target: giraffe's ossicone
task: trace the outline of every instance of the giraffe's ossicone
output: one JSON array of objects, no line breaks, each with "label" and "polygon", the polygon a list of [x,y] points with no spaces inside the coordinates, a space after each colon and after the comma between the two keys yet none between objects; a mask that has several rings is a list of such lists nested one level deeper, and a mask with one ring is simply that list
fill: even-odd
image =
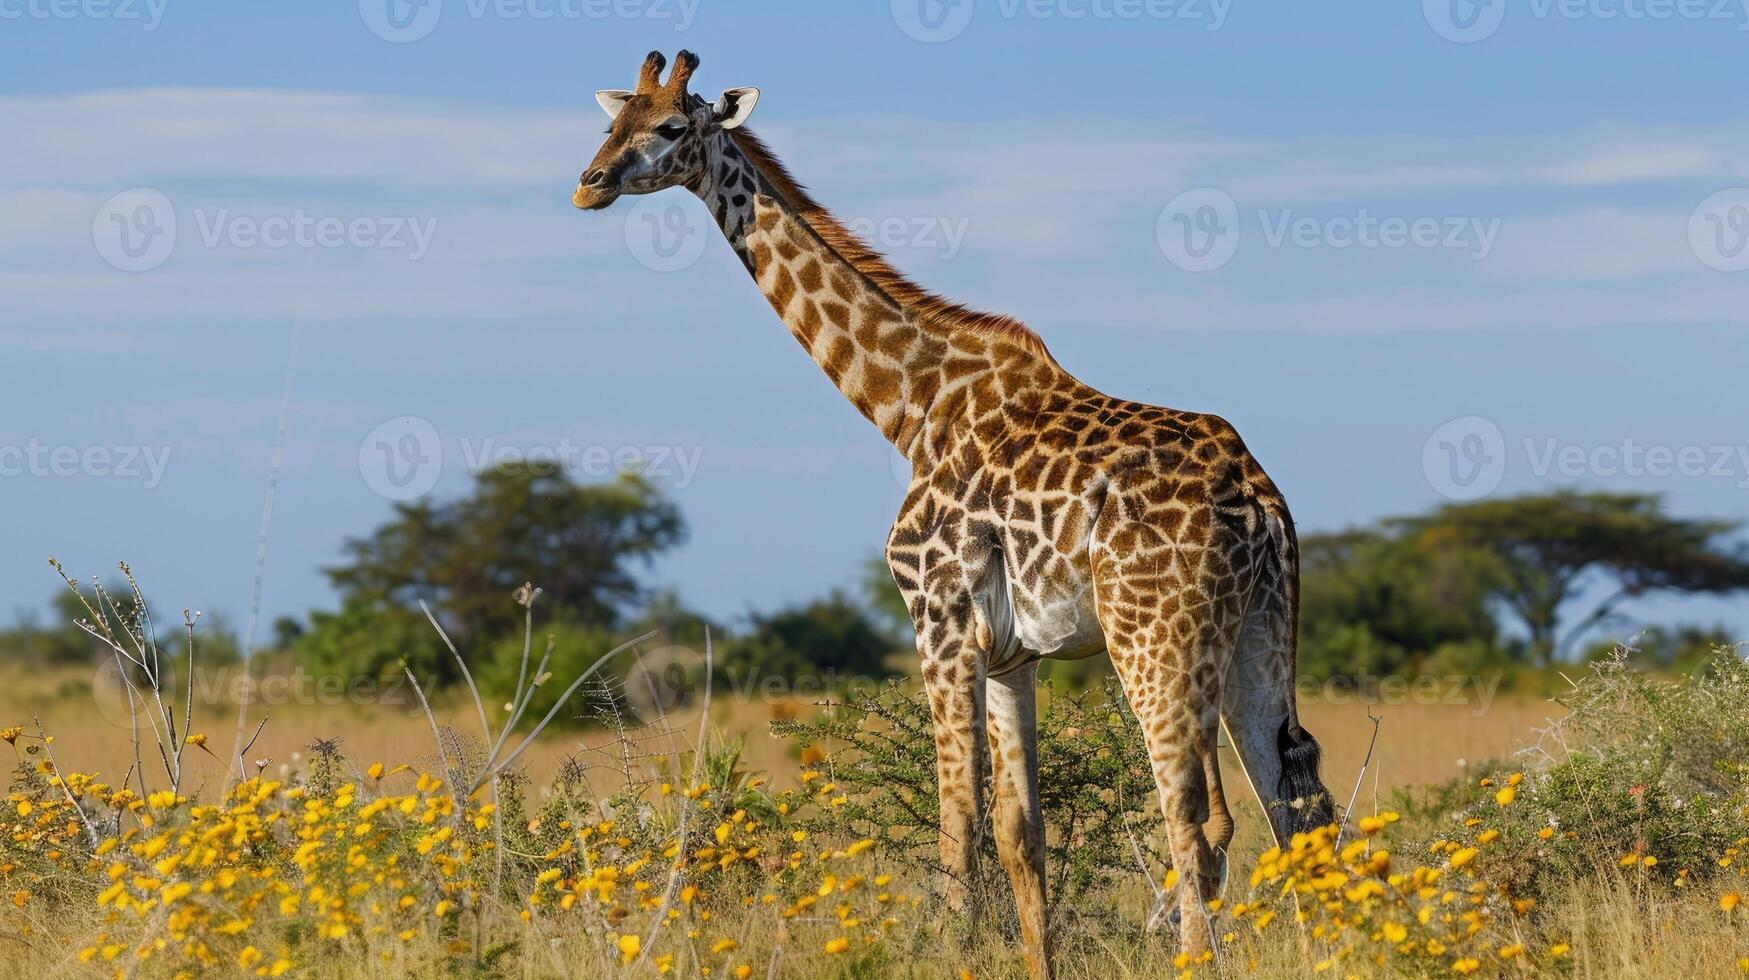
[{"label": "giraffe's ossicone", "polygon": [[612,119],[607,139],[580,179],[572,200],[579,209],[602,209],[621,196],[683,186],[700,197],[782,321],[845,396],[912,463],[913,477],[885,550],[913,619],[935,731],[947,900],[965,907],[982,823],[982,769],[987,758],[994,798],[991,824],[1015,893],[1029,965],[1036,977],[1051,972],[1044,886],[1044,833],[1037,792],[1035,677],[1039,660],[1109,654],[1144,731],[1178,872],[1181,948],[1196,954],[1209,946],[1207,915],[1232,831],[1217,755],[1217,730],[1222,724],[1279,840],[1332,819],[1332,803],[1319,777],[1317,744],[1298,724],[1294,699],[1298,561],[1293,524],[1281,495],[1230,424],[1215,416],[1136,403],[1099,393],[1063,370],[1032,331],[1012,318],[969,310],[910,282],[815,202],[744,124],[758,99],[756,88],[729,89],[713,104],[687,91],[698,57],[683,51],[665,82],[663,55],[649,54],[635,90],[602,90],[596,98]]}]

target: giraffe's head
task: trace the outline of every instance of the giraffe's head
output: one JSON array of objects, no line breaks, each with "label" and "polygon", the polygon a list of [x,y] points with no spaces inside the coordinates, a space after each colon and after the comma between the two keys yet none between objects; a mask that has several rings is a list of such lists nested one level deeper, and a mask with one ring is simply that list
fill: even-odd
[{"label": "giraffe's head", "polygon": [[719,132],[741,126],[750,114],[759,95],[757,88],[727,89],[713,105],[687,91],[688,80],[700,62],[696,54],[682,50],[665,84],[660,77],[667,61],[660,52],[651,52],[643,63],[636,90],[601,90],[595,94],[598,102],[611,119],[606,140],[582,174],[572,201],[580,209],[603,209],[623,194],[643,194],[692,183],[706,167],[706,146]]}]

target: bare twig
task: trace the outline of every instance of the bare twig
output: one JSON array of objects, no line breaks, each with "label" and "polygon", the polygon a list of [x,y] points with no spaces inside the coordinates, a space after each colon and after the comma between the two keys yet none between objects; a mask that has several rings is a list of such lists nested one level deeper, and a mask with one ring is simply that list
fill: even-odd
[{"label": "bare twig", "polygon": [[[403,662],[403,669],[413,687],[428,721],[430,725],[439,758],[439,763],[444,772],[445,781],[453,788],[457,785],[444,747],[442,734],[430,707],[429,702],[411,669]],[[456,819],[460,819],[461,807],[456,807],[455,811]]]},{"label": "bare twig", "polygon": [[1373,716],[1368,708],[1367,717],[1374,727],[1369,742],[1369,746],[1349,801],[1344,810],[1338,831],[1336,844],[1340,845],[1342,837],[1346,830],[1350,814],[1372,759],[1382,717]]},{"label": "bare twig", "polygon": [[564,692],[560,694],[546,716],[524,737],[513,751],[501,761],[488,759],[480,774],[476,776],[468,792],[469,796],[493,774],[507,767],[534,742],[581,685],[585,681],[618,655],[657,635],[657,631],[653,630],[618,645],[581,673]]},{"label": "bare twig", "polygon": [[[250,611],[242,641],[242,671],[246,692],[250,675],[256,627],[259,621],[269,534],[278,481],[283,461],[290,396],[294,379],[297,349],[297,336],[294,329],[282,390],[267,488],[259,528],[252,586]],[[237,759],[241,770],[247,772],[242,746],[244,734],[247,728],[249,696],[239,698],[237,723],[234,735],[231,757]]]},{"label": "bare twig", "polygon": [[50,766],[54,772],[54,781],[60,788],[66,800],[79,816],[93,849],[101,843],[101,839],[83,807],[79,804],[68,786],[61,770],[53,755],[51,741],[42,724],[39,717],[33,714],[33,720]]}]

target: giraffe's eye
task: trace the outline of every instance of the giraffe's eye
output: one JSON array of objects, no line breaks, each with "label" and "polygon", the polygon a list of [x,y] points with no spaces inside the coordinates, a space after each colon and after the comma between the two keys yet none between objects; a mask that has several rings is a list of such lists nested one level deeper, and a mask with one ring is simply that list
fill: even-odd
[{"label": "giraffe's eye", "polygon": [[666,123],[656,128],[655,132],[660,136],[671,141],[676,140],[685,134],[687,127],[684,123]]}]

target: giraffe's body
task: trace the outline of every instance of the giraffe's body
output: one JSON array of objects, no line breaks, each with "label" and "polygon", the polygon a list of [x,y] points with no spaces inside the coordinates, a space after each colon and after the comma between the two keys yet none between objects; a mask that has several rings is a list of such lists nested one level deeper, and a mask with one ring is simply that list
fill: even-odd
[{"label": "giraffe's body", "polygon": [[1298,725],[1293,702],[1297,558],[1291,518],[1279,493],[1230,425],[1218,417],[1123,401],[1086,387],[1056,363],[1033,333],[1013,319],[968,310],[912,285],[814,203],[759,141],[740,127],[758,93],[731,89],[714,107],[685,92],[696,58],[683,52],[666,86],[656,82],[664,61],[652,53],[637,92],[601,92],[615,127],[573,197],[578,207],[601,208],[620,195],[682,184],[701,197],[780,318],[841,391],[913,463],[912,481],[887,543],[886,556],[914,620],[934,724],[949,901],[963,907],[983,811],[980,765],[988,742],[998,848],[1015,889],[1025,946],[1035,975],[1050,972],[1043,884],[1043,830],[1036,790],[1035,677],[1038,660],[1110,654],[1147,739],[1181,884],[1182,945],[1193,952],[1207,947],[1201,908],[1216,886],[1218,856],[1232,834],[1216,756],[1216,730],[1223,721],[1278,837],[1328,820],[1330,805],[1317,776],[1317,745]]}]

